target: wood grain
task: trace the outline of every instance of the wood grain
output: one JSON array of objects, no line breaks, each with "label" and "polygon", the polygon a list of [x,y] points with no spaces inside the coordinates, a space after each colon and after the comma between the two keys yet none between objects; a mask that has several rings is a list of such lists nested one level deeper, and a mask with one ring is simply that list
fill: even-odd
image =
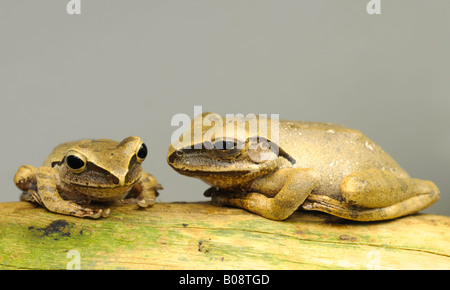
[{"label": "wood grain", "polygon": [[53,213],[25,202],[0,203],[0,269],[64,269],[78,266],[82,269],[450,269],[450,217],[427,214],[418,214],[390,221],[365,223],[347,221],[326,214],[306,212],[297,212],[285,221],[272,221],[239,209],[215,206],[208,203],[161,203],[147,209],[139,209],[134,205],[113,206],[110,217],[97,220],[77,218]]}]

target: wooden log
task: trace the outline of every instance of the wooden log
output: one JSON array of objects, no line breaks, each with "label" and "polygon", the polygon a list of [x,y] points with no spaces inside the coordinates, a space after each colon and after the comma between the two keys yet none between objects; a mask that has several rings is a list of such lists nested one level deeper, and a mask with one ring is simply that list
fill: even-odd
[{"label": "wooden log", "polygon": [[286,221],[272,221],[239,209],[215,206],[208,203],[161,203],[147,209],[139,209],[134,205],[113,206],[110,217],[97,220],[77,218],[53,213],[25,202],[0,203],[0,269],[65,269],[70,268],[93,269],[450,269],[450,217],[427,214],[418,214],[390,221],[365,223],[352,222],[321,213],[297,212]]}]

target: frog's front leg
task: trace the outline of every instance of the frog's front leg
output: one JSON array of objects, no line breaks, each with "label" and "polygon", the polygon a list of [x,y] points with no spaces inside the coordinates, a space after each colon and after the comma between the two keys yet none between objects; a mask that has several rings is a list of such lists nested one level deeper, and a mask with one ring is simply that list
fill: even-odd
[{"label": "frog's front leg", "polygon": [[[248,193],[235,193],[215,191],[214,189],[209,189],[208,194],[211,194],[213,203],[219,205],[228,205],[240,207],[269,219],[276,220],[283,220],[289,217],[301,205],[318,183],[318,176],[312,169],[290,168],[283,168],[272,174],[260,178],[253,183],[251,187],[252,192]],[[269,197],[261,193],[275,191],[275,197]]]},{"label": "frog's front leg", "polygon": [[138,192],[137,198],[126,198],[121,201],[127,203],[137,203],[141,207],[146,207],[154,205],[156,202],[156,198],[158,194],[157,190],[162,189],[162,187],[157,181],[155,177],[150,174],[146,172],[142,172],[141,178],[139,180],[134,186],[133,190]]},{"label": "frog's front leg", "polygon": [[70,201],[65,200],[59,195],[56,184],[58,173],[57,171],[50,167],[41,167],[37,168],[30,166],[22,166],[16,174],[15,179],[16,185],[21,189],[31,194],[34,200],[50,211],[58,213],[80,217],[86,217],[97,218],[101,216],[106,217],[109,213],[109,209],[105,210],[99,209],[92,209],[82,206]]}]

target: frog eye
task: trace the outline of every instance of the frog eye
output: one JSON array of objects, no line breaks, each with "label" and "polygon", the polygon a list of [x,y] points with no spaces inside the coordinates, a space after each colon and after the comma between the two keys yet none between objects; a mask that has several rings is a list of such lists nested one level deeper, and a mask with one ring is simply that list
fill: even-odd
[{"label": "frog eye", "polygon": [[142,143],[138,150],[136,154],[137,160],[140,163],[142,163],[146,157],[148,153],[147,147],[146,147],[145,143]]},{"label": "frog eye", "polygon": [[241,153],[242,145],[241,147],[242,144],[237,142],[233,140],[218,140],[220,141],[215,141],[212,145],[212,149],[214,149],[210,152],[216,155],[220,157],[220,158],[227,159],[233,158],[237,156]]},{"label": "frog eye", "polygon": [[76,152],[70,151],[66,156],[65,161],[66,159],[66,163],[70,170],[74,173],[81,173],[85,169],[87,164],[86,159],[84,156]]}]

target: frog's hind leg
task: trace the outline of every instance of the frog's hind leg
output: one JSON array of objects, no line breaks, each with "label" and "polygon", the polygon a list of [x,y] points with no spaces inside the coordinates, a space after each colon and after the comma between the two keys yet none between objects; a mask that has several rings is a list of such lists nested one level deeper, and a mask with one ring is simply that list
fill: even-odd
[{"label": "frog's hind leg", "polygon": [[43,206],[42,200],[41,199],[37,192],[37,186],[36,175],[37,169],[33,166],[29,165],[25,165],[20,167],[14,177],[14,183],[19,189],[23,191],[21,195],[20,200],[39,204]]},{"label": "frog's hind leg", "polygon": [[371,169],[350,174],[343,179],[341,186],[341,192],[344,202],[340,202],[333,200],[327,200],[322,197],[318,198],[311,197],[309,201],[304,203],[303,208],[323,211],[343,218],[360,221],[371,221],[391,219],[417,212],[431,205],[439,199],[440,192],[434,182],[406,177],[400,177],[388,171],[377,169]]}]

